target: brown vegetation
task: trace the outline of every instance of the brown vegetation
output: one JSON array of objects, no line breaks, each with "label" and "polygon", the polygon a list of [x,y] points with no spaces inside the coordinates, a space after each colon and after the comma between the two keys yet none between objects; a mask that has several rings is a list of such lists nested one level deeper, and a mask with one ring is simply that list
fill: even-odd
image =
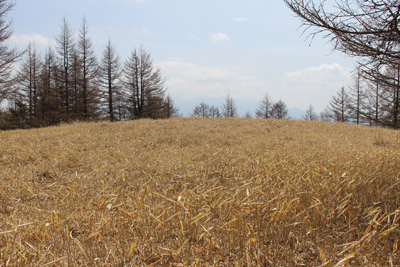
[{"label": "brown vegetation", "polygon": [[113,123],[79,123],[39,129],[0,132],[0,266],[347,266],[400,266],[400,256],[398,250],[400,210],[400,133],[392,130],[318,122],[242,119],[209,119],[180,118],[167,120],[141,120]]}]

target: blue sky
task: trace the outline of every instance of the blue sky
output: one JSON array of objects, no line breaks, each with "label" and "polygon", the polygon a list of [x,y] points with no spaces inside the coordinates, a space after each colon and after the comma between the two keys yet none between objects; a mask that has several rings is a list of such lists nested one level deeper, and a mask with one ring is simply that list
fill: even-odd
[{"label": "blue sky", "polygon": [[[222,99],[228,92],[243,103],[248,100],[250,110],[254,111],[254,105],[267,91],[274,101],[281,99],[290,107],[306,109],[311,102],[318,112],[323,110],[331,97],[341,86],[349,84],[350,74],[354,67],[355,60],[337,52],[332,53],[330,44],[320,37],[315,38],[312,43],[303,36],[299,20],[292,15],[290,11],[281,0],[105,0],[16,0],[16,6],[9,15],[13,20],[14,33],[9,43],[22,48],[26,47],[30,40],[35,42],[39,50],[43,50],[48,44],[54,44],[55,35],[59,34],[62,20],[65,16],[77,35],[84,15],[89,23],[89,34],[93,41],[97,55],[100,56],[109,36],[123,61],[133,48],[142,45],[151,53],[156,66],[161,68],[163,74],[167,80],[168,91],[185,114],[191,111],[183,103],[203,100],[212,97]],[[243,106],[241,113],[246,111]]]}]

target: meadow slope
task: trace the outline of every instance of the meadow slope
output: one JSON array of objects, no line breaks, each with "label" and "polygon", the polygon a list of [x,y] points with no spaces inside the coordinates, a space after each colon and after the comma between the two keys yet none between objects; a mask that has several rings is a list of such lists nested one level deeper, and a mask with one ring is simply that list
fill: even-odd
[{"label": "meadow slope", "polygon": [[400,132],[392,130],[317,122],[244,119],[209,119],[180,118],[167,120],[146,120],[112,123],[77,123],[48,128],[0,132],[0,266],[399,266],[400,210]]}]

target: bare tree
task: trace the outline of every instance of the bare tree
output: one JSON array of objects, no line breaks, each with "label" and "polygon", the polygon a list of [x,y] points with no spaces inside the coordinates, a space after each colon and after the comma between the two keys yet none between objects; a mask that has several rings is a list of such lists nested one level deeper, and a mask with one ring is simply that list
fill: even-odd
[{"label": "bare tree", "polygon": [[195,117],[206,117],[206,118],[210,117],[210,106],[206,103],[203,101],[193,109],[192,116]]},{"label": "bare tree", "polygon": [[385,75],[386,79],[384,79],[382,84],[383,90],[381,94],[381,109],[384,113],[381,122],[382,125],[390,127],[396,129],[400,128],[400,63],[395,65],[389,66],[385,70]]},{"label": "bare tree", "polygon": [[28,109],[26,105],[22,99],[18,98],[13,101],[13,105],[9,105],[8,111],[2,122],[0,120],[0,129],[2,130],[17,129],[25,128],[29,127],[29,118]]},{"label": "bare tree", "polygon": [[[370,126],[377,126],[381,124],[382,118],[382,113],[383,113],[381,109],[382,95],[383,94],[382,89],[382,83],[378,80],[380,79],[375,79],[367,81],[367,88],[366,95],[367,101],[364,102],[363,110],[364,114],[363,114],[367,119],[369,122]],[[379,71],[377,68],[376,72],[379,73]]]},{"label": "bare tree", "polygon": [[15,5],[14,1],[4,0],[0,0],[0,103],[6,99],[10,99],[14,96],[15,89],[14,85],[16,81],[16,78],[13,74],[13,64],[21,57],[22,53],[18,52],[16,48],[11,48],[4,42],[12,36],[11,22],[7,18],[7,14]]},{"label": "bare tree", "polygon": [[285,103],[281,100],[280,100],[274,104],[272,108],[271,115],[272,118],[281,119],[290,119],[290,116],[288,115],[288,111]]},{"label": "bare tree", "polygon": [[95,57],[91,39],[88,36],[88,23],[85,17],[84,17],[82,22],[78,40],[77,48],[80,56],[81,64],[81,73],[82,98],[83,106],[83,116],[85,120],[97,117],[97,108],[99,100],[99,92],[95,83],[97,77],[98,71],[98,66],[96,56]]},{"label": "bare tree", "polygon": [[342,87],[337,93],[337,95],[332,97],[328,107],[332,117],[332,120],[336,122],[349,122],[350,114],[349,116],[350,111],[348,108],[349,104],[348,100],[349,101],[347,92],[346,92],[344,87]]},{"label": "bare tree", "polygon": [[[400,25],[399,21],[400,11],[398,0],[376,0],[372,1],[358,0],[351,1],[345,0],[332,1],[316,0],[284,0],[287,6],[300,18],[305,29],[314,29],[310,34],[312,38],[317,34],[323,33],[325,37],[329,39],[334,49],[342,52],[348,55],[360,58],[361,75],[371,81],[378,81],[382,89],[381,100],[382,108],[378,109],[386,112],[389,117],[382,116],[380,121],[375,122],[388,127],[399,128],[400,105],[399,101],[400,89],[400,79],[398,74],[393,75],[384,69],[396,69],[400,62]],[[360,112],[356,111],[356,122],[360,122]],[[362,112],[368,116],[369,110]]]},{"label": "bare tree", "polygon": [[305,120],[313,121],[318,119],[318,116],[314,109],[313,105],[311,103],[307,109],[306,108],[306,113],[303,117],[304,121]]},{"label": "bare tree", "polygon": [[267,92],[263,97],[261,101],[260,101],[255,113],[256,113],[256,117],[259,118],[267,119],[271,117],[272,113],[273,102],[272,102],[270,97]]},{"label": "bare tree", "polygon": [[214,106],[210,106],[209,111],[209,117],[212,118],[220,118],[221,116],[221,114],[218,107]]},{"label": "bare tree", "polygon": [[349,93],[343,88],[339,91],[336,96],[333,96],[329,106],[330,114],[333,121],[359,124],[362,123],[372,126],[379,126],[388,127],[396,129],[400,128],[400,65],[383,66],[379,67],[378,64],[375,68],[375,73],[369,76],[362,75],[363,71],[359,68],[353,78]]},{"label": "bare tree", "polygon": [[165,88],[164,87],[164,80],[162,77],[160,69],[154,69],[150,53],[146,52],[142,46],[138,49],[134,49],[128,59],[124,64],[123,83],[125,91],[127,95],[128,107],[131,117],[136,119],[143,118],[159,118],[163,117],[162,111],[164,103]]},{"label": "bare tree", "polygon": [[60,81],[57,77],[59,73],[58,68],[58,63],[54,51],[50,45],[45,53],[44,57],[44,61],[42,65],[41,75],[40,82],[40,99],[39,103],[40,115],[40,120],[43,125],[54,125],[60,122],[60,111],[62,107],[60,105],[61,101],[58,89]]},{"label": "bare tree", "polygon": [[114,112],[114,103],[116,99],[118,94],[120,94],[120,88],[118,82],[121,75],[121,66],[119,57],[116,53],[116,49],[112,44],[110,39],[109,39],[103,52],[103,55],[99,69],[99,81],[104,90],[104,94],[106,98],[107,112],[111,122],[115,121],[116,118]]},{"label": "bare tree", "polygon": [[366,80],[368,84],[366,92],[362,99],[362,107],[361,111],[363,119],[371,125],[387,127],[396,129],[400,128],[400,67],[399,63],[394,65],[380,66],[377,65],[374,73],[369,73],[372,75],[363,76]]},{"label": "bare tree", "polygon": [[222,107],[222,116],[226,118],[234,118],[238,117],[237,111],[237,107],[233,98],[228,94]]},{"label": "bare tree", "polygon": [[[361,67],[361,75],[370,81],[378,81],[382,90],[380,97],[381,107],[376,106],[375,111],[379,110],[385,112],[387,116],[382,116],[379,121],[375,118],[376,123],[388,127],[399,128],[400,103],[400,75],[386,71],[389,69],[396,69],[400,62],[400,25],[399,21],[400,11],[398,0],[376,0],[372,1],[358,0],[351,1],[343,0],[334,1],[314,0],[283,0],[286,4],[301,20],[305,30],[312,29],[311,37],[321,33],[330,40],[334,49],[342,52],[348,55],[360,58],[359,63]],[[352,106],[356,116],[355,121],[360,124],[360,111],[353,102]],[[372,120],[371,109],[361,111],[368,120]]]},{"label": "bare tree", "polygon": [[252,118],[252,115],[250,111],[248,109],[244,117],[247,118]]},{"label": "bare tree", "polygon": [[128,112],[126,96],[120,88],[120,85],[117,85],[117,89],[119,90],[115,90],[115,94],[113,96],[113,103],[114,119],[120,121],[129,119],[129,112]]},{"label": "bare tree", "polygon": [[165,118],[179,117],[181,116],[178,109],[174,104],[174,102],[171,96],[168,94],[165,99],[164,102],[164,106]]},{"label": "bare tree", "polygon": [[61,84],[60,91],[61,101],[61,105],[63,106],[65,114],[64,120],[70,120],[70,100],[72,78],[71,77],[71,71],[75,44],[73,38],[73,32],[66,18],[64,16],[61,27],[61,33],[56,37],[57,45],[57,51],[60,57],[60,73],[59,77]]},{"label": "bare tree", "polygon": [[27,51],[26,57],[22,65],[20,72],[20,86],[21,90],[25,97],[27,104],[28,102],[29,126],[32,127],[37,126],[38,118],[39,92],[40,72],[42,63],[40,59],[35,46],[33,43],[29,43]]},{"label": "bare tree", "polygon": [[[88,36],[88,23],[84,17],[76,44],[73,32],[66,18],[62,20],[60,35],[55,36],[57,44],[56,49],[57,57],[50,46],[41,59],[33,44],[28,45],[27,56],[17,77],[12,77],[13,65],[20,56],[15,49],[10,49],[2,43],[9,38],[11,34],[10,25],[5,16],[14,5],[12,0],[0,0],[0,101],[9,98],[16,107],[9,109],[13,118],[24,118],[24,128],[28,122],[28,127],[52,125],[73,119],[95,119],[99,117],[101,111],[105,111],[111,121],[135,118],[168,118],[180,115],[170,95],[165,95],[166,90],[160,69],[154,68],[150,54],[141,47],[133,51],[130,58],[125,62],[124,76],[121,80],[122,71],[120,61],[115,48],[109,39],[103,52],[101,64],[97,63],[91,40]],[[11,100],[11,92],[16,93]],[[23,94],[17,94],[19,89]],[[5,118],[8,115],[0,115]]]},{"label": "bare tree", "polygon": [[326,122],[331,122],[332,115],[330,110],[328,109],[330,108],[326,108],[320,113],[320,117],[319,115],[321,121]]},{"label": "bare tree", "polygon": [[348,98],[348,106],[350,110],[350,114],[349,115],[350,117],[357,125],[361,123],[363,111],[362,108],[364,105],[365,98],[365,94],[363,89],[362,82],[361,70],[358,66],[353,76],[352,83],[349,87]]},{"label": "bare tree", "polygon": [[71,89],[71,102],[70,100],[72,111],[73,109],[73,115],[69,116],[75,120],[82,119],[83,116],[82,111],[82,89],[81,85],[82,77],[82,68],[81,59],[77,50],[75,46],[70,53],[72,53],[71,58],[71,69],[70,73],[71,79],[70,83]]},{"label": "bare tree", "polygon": [[301,21],[302,25],[307,29],[313,28],[315,30],[310,34],[312,37],[323,32],[323,36],[329,39],[335,49],[351,56],[361,57],[367,59],[367,63],[372,63],[379,62],[384,65],[396,63],[400,61],[400,48],[398,44],[400,39],[399,8],[399,0],[376,0],[372,1],[358,0],[351,1],[343,0],[334,1],[312,0],[283,0],[287,5]]}]

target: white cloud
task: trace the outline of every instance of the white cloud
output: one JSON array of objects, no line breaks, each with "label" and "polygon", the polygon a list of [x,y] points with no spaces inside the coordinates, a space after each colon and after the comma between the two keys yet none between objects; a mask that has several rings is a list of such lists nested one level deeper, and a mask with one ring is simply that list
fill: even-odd
[{"label": "white cloud", "polygon": [[179,100],[198,96],[225,97],[228,92],[235,98],[252,98],[257,99],[263,95],[268,88],[268,84],[253,77],[241,74],[233,68],[229,67],[205,67],[190,63],[179,61],[167,61],[165,62],[157,63],[156,66],[161,68],[163,75],[167,77],[166,85],[170,93]]},{"label": "white cloud", "polygon": [[233,18],[233,19],[238,22],[244,22],[249,20],[246,18],[240,17],[237,17]]},{"label": "white cloud", "polygon": [[173,98],[179,101],[195,97],[225,97],[228,92],[235,98],[239,99],[253,99],[260,100],[266,91],[271,96],[273,101],[277,101],[281,99],[286,103],[288,107],[298,107],[305,110],[311,102],[318,112],[323,110],[329,102],[331,98],[341,86],[346,85],[350,78],[350,69],[345,68],[336,63],[332,64],[325,64],[315,67],[311,67],[290,72],[283,75],[280,80],[273,83],[273,84],[261,78],[245,75],[238,69],[233,67],[206,67],[181,61],[173,61],[172,60],[154,64],[161,69],[162,73],[167,79],[166,85]]},{"label": "white cloud", "polygon": [[317,111],[322,111],[327,105],[332,97],[341,86],[345,86],[350,79],[351,73],[350,75],[351,70],[344,67],[336,63],[331,64],[322,64],[316,67],[311,67],[286,73],[283,78],[281,92],[287,101],[288,106],[295,107],[299,107],[304,109],[311,103],[313,104]]},{"label": "white cloud", "polygon": [[22,34],[20,35],[13,35],[10,37],[10,41],[18,45],[29,45],[29,42],[35,43],[36,45],[46,47],[50,45],[54,45],[55,44],[54,41],[40,34],[34,34],[28,35]]},{"label": "white cloud", "polygon": [[144,27],[144,28],[141,29],[142,32],[147,33],[151,33],[151,31]]},{"label": "white cloud", "polygon": [[332,65],[324,64],[317,67],[312,67],[308,68],[287,73],[284,76],[284,83],[286,87],[291,88],[302,88],[302,90],[325,90],[330,87],[335,86],[335,87],[339,86],[346,80],[350,77],[350,73],[348,69],[343,67],[336,63],[330,64]]},{"label": "white cloud", "polygon": [[227,41],[231,40],[230,39],[228,35],[224,33],[217,33],[210,35],[209,40],[214,43],[222,42]]},{"label": "white cloud", "polygon": [[199,40],[201,39],[193,35],[189,35],[188,38],[193,39],[197,41],[201,41]]}]

